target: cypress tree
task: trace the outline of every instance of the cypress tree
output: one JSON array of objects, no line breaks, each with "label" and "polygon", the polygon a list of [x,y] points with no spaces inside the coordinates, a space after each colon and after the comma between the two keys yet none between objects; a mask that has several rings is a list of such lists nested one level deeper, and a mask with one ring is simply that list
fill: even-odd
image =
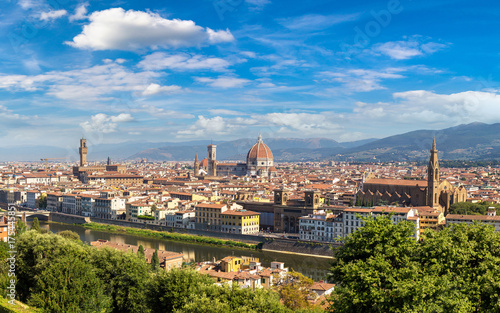
[{"label": "cypress tree", "polygon": [[36,216],[33,220],[32,227],[31,225],[31,230],[36,230],[39,234],[41,231],[41,229],[38,218]]},{"label": "cypress tree", "polygon": [[138,249],[137,254],[141,259],[145,259],[145,251],[143,246],[141,244]]},{"label": "cypress tree", "polygon": [[156,249],[152,256],[151,263],[151,267],[153,271],[155,271],[159,270],[160,266],[159,261],[158,252]]}]

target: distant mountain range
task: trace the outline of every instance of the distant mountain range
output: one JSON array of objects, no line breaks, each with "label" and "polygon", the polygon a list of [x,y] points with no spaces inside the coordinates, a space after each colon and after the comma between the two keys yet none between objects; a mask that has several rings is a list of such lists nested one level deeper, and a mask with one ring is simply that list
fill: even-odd
[{"label": "distant mountain range", "polygon": [[433,136],[436,140],[440,159],[457,160],[487,160],[500,159],[500,123],[493,124],[475,123],[469,124],[439,130],[422,130],[414,131],[377,140],[346,150],[334,156],[334,160],[379,161],[404,161],[425,160],[429,155],[429,149],[431,148]]},{"label": "distant mountain range", "polygon": [[[440,159],[459,160],[487,160],[500,159],[500,123],[492,124],[473,123],[440,130],[419,130],[380,139],[371,139],[349,142],[338,142],[332,139],[320,138],[299,139],[295,138],[264,138],[264,142],[271,148],[275,161],[311,161],[324,160],[369,162],[378,161],[420,161],[428,158],[433,138],[435,136]],[[206,146],[211,142],[204,140],[174,143],[170,142],[155,143],[147,142],[126,142],[115,144],[109,144],[89,145],[89,160],[104,160],[109,156],[113,160],[131,160],[143,158],[154,161],[192,161],[197,152],[200,160],[206,157]],[[13,161],[18,160],[35,161],[44,158],[60,157],[74,161],[78,160],[78,141],[75,146],[67,149],[47,146],[27,146],[0,148],[0,161]],[[257,138],[246,138],[223,142],[213,142],[217,147],[217,160],[223,160],[244,161],[248,151],[255,142]]]}]

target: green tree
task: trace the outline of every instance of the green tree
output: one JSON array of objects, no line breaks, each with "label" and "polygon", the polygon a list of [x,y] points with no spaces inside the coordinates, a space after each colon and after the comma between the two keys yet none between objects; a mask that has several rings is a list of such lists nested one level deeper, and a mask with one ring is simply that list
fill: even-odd
[{"label": "green tree", "polygon": [[42,209],[46,209],[47,205],[47,198],[46,194],[41,194],[38,199],[38,208]]},{"label": "green tree", "polygon": [[36,216],[33,220],[32,225],[30,229],[33,230],[34,230],[39,233],[41,232],[41,229],[38,218]]},{"label": "green tree", "polygon": [[154,204],[152,204],[150,208],[151,212],[153,213],[158,210],[157,206]]},{"label": "green tree", "polygon": [[142,259],[145,259],[145,251],[143,246],[141,245],[139,245],[137,253],[138,257]]},{"label": "green tree", "polygon": [[418,242],[413,238],[414,226],[409,222],[393,224],[389,217],[380,217],[373,220],[365,219],[365,226],[346,238],[345,245],[338,250],[331,272],[337,286],[330,299],[330,312],[498,312],[500,308],[498,297],[500,290],[500,282],[494,278],[500,275],[500,236],[491,226],[458,224],[440,231],[426,231],[424,241]]},{"label": "green tree", "polygon": [[160,265],[158,253],[158,249],[157,251],[156,249],[152,256],[151,261],[151,269],[154,271],[158,271],[160,269]]},{"label": "green tree", "polygon": [[67,256],[63,256],[55,260],[42,271],[40,275],[35,277],[35,284],[31,290],[30,297],[27,304],[43,309],[46,312],[62,313],[71,312],[111,312],[111,298],[104,293],[104,286],[101,280],[96,275],[92,267],[86,260],[76,259]]},{"label": "green tree", "polygon": [[189,295],[199,295],[201,289],[206,286],[210,286],[214,284],[214,281],[206,275],[203,275],[190,268],[182,269],[173,268],[173,269],[167,272],[161,271],[153,277],[149,286],[148,287],[148,294],[149,304],[153,312],[173,312],[176,310],[181,310],[188,301]]},{"label": "green tree", "polygon": [[81,242],[80,236],[75,232],[69,230],[65,230],[57,233],[57,235],[61,236],[67,239],[72,240],[77,242]]},{"label": "green tree", "polygon": [[89,251],[90,247],[66,239],[61,236],[57,236],[53,234],[40,234],[33,229],[24,233],[16,238],[16,247],[17,251],[16,262],[16,275],[18,279],[16,290],[20,300],[25,302],[29,299],[31,291],[36,289],[37,284],[37,279],[42,276],[47,267],[51,264],[64,257],[74,259],[89,260]]},{"label": "green tree", "polygon": [[290,311],[280,303],[280,299],[278,294],[272,290],[260,289],[253,290],[249,288],[241,288],[236,285],[230,285],[224,284],[221,286],[215,285],[203,286],[197,294],[190,294],[187,301],[182,308],[173,311],[179,313],[217,313],[221,312],[278,313],[283,313]]},{"label": "green tree", "polygon": [[[313,280],[305,276],[298,272],[290,271],[287,275],[285,279],[281,280],[275,287],[275,288],[280,296],[281,300],[286,307],[293,310],[302,309],[310,307],[310,302],[309,304],[308,298],[312,296],[312,293],[310,288],[314,282]],[[275,279],[279,282],[278,278]]]},{"label": "green tree", "polygon": [[149,312],[149,310],[145,291],[149,280],[149,275],[147,265],[144,259],[140,259],[137,255],[107,248],[91,250],[91,263],[95,269],[97,276],[102,280],[106,287],[106,294],[111,297],[113,306],[113,312],[118,313],[122,313]]},{"label": "green tree", "polygon": [[16,223],[16,227],[15,232],[16,230],[16,236],[18,236],[22,234],[27,231],[27,224],[20,220],[19,219]]}]

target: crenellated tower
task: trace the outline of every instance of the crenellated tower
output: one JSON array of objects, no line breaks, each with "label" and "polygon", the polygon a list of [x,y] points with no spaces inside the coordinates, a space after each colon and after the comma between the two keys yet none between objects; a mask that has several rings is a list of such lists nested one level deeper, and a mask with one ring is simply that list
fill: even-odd
[{"label": "crenellated tower", "polygon": [[87,142],[85,138],[83,136],[80,140],[79,155],[80,153],[80,166],[82,166],[86,165],[87,161]]}]

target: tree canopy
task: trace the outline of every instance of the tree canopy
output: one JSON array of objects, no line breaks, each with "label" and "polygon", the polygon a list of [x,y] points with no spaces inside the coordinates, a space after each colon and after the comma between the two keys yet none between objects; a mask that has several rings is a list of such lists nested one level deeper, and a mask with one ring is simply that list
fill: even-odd
[{"label": "tree canopy", "polygon": [[498,297],[500,290],[500,283],[496,278],[500,273],[500,235],[490,226],[476,224],[472,225],[458,224],[440,231],[425,231],[425,241],[417,242],[412,236],[415,226],[410,222],[393,224],[388,217],[379,217],[373,220],[366,220],[364,227],[346,238],[345,245],[336,252],[336,259],[331,270],[331,276],[338,285],[329,299],[331,312],[498,312],[500,308]]}]

